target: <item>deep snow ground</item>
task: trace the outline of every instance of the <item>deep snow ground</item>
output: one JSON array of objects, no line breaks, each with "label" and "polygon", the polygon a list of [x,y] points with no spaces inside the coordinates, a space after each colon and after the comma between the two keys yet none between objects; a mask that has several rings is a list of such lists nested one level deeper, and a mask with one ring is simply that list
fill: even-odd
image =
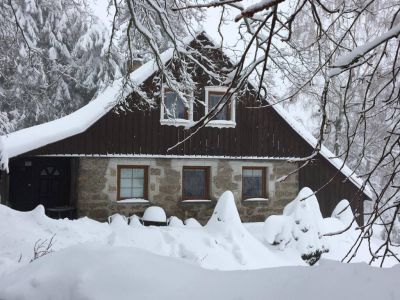
[{"label": "deep snow ground", "polygon": [[111,299],[172,299],[176,300],[215,299],[252,299],[276,299],[283,300],[304,299],[311,300],[316,299],[333,300],[344,299],[383,300],[400,299],[400,291],[398,284],[400,273],[400,266],[387,269],[374,268],[363,264],[345,264],[323,260],[318,267],[284,267],[245,271],[216,271],[204,269],[176,258],[169,258],[131,247],[120,247],[93,245],[79,245],[50,254],[24,267],[0,280],[0,299],[54,299],[94,300]]},{"label": "deep snow ground", "polygon": [[[380,269],[361,264],[343,264],[338,262],[352,245],[357,233],[353,230],[337,236],[323,238],[323,242],[330,250],[316,266],[308,267],[300,257],[303,249],[294,238],[283,247],[271,245],[271,239],[296,235],[296,231],[281,230],[277,224],[285,219],[292,229],[294,224],[311,227],[311,223],[317,224],[322,232],[335,230],[344,226],[345,220],[353,217],[343,215],[322,219],[315,199],[300,203],[296,199],[288,206],[293,209],[290,213],[276,218],[279,222],[273,226],[273,222],[242,224],[231,192],[226,192],[221,196],[207,225],[201,226],[193,220],[185,225],[176,217],[167,227],[143,227],[136,217],[128,224],[125,218],[119,215],[113,216],[111,224],[97,222],[86,218],[75,220],[54,220],[46,217],[41,206],[30,212],[18,212],[0,204],[0,300],[17,299],[118,299],[188,299],[265,299],[270,297],[274,299],[374,299],[400,299],[400,291],[395,284],[400,276],[400,266],[384,269]],[[35,243],[39,240],[48,240],[54,237],[52,252],[30,263]],[[354,261],[369,261],[369,255],[366,246],[358,252]],[[313,244],[315,234],[303,245]],[[394,263],[388,261],[387,268]]]}]

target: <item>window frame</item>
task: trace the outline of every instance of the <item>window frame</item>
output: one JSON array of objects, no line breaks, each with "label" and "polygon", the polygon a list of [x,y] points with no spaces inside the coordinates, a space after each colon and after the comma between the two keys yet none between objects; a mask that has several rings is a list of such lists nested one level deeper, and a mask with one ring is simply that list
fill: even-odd
[{"label": "window frame", "polygon": [[[224,127],[228,128],[232,128],[236,127],[236,97],[232,95],[231,102],[228,106],[227,111],[229,118],[228,120],[210,120],[207,124],[206,126],[224,128]],[[208,114],[210,110],[209,105],[209,94],[215,93],[216,94],[226,93],[228,89],[228,87],[224,86],[206,86],[204,87],[205,95],[205,115],[207,115]]]},{"label": "window frame", "polygon": [[186,111],[187,119],[171,119],[165,118],[165,103],[164,105],[165,94],[169,92],[174,92],[167,86],[162,86],[161,92],[160,111],[160,121],[161,125],[166,125],[185,126],[189,125],[194,122],[193,121],[193,94],[191,94],[191,100],[189,100],[189,107],[186,107]]},{"label": "window frame", "polygon": [[144,171],[144,175],[143,192],[143,199],[147,200],[148,200],[148,172],[149,166],[145,165],[117,165],[117,201],[121,200],[130,199],[142,199],[142,198],[138,197],[121,197],[120,194],[120,188],[121,182],[120,184],[121,176],[121,169],[143,169]]},{"label": "window frame", "polygon": [[[267,179],[267,167],[259,166],[243,166],[242,169],[242,193],[241,191],[242,196],[242,200],[245,201],[248,199],[258,198],[263,199],[268,199]],[[262,172],[262,195],[259,197],[248,197],[244,195],[244,170],[261,170]]]},{"label": "window frame", "polygon": [[[182,180],[181,178],[182,184],[181,192],[182,196],[182,201],[189,200],[210,200],[211,196],[210,191],[211,191],[210,182],[211,174],[210,176],[211,168],[208,166],[183,166],[182,169]],[[184,173],[185,169],[190,170],[199,169],[204,170],[206,171],[205,176],[206,176],[205,181],[206,184],[205,189],[205,193],[202,197],[195,196],[189,197],[191,196],[186,196],[184,193]]]}]

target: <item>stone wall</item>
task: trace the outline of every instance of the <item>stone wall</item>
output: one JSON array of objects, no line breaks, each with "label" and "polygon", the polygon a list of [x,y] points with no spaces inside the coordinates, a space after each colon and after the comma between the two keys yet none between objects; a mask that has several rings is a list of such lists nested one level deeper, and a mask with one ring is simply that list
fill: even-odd
[{"label": "stone wall", "polygon": [[[290,163],[278,160],[240,160],[218,159],[184,159],[122,158],[80,158],[77,180],[78,185],[77,202],[79,216],[87,216],[104,221],[110,214],[119,213],[129,216],[133,214],[142,215],[145,208],[152,205],[164,207],[168,217],[174,215],[182,219],[193,217],[205,224],[209,218],[218,198],[224,191],[231,190],[234,194],[237,206],[243,221],[264,221],[266,216],[282,212],[283,207],[297,195],[299,189],[298,182],[298,171],[285,180],[277,183],[277,179],[297,169],[297,164]],[[149,165],[148,203],[117,203],[117,165]],[[181,201],[182,166],[210,166],[210,173],[212,202],[200,203],[185,203]],[[268,201],[242,201],[241,197],[242,179],[242,166],[261,166],[267,168],[267,181]]]}]

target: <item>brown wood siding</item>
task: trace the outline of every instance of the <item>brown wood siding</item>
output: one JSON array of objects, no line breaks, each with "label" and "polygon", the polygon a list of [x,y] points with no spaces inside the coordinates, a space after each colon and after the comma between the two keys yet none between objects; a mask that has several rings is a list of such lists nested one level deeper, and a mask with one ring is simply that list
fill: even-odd
[{"label": "brown wood siding", "polygon": [[42,155],[57,154],[76,155],[137,154],[168,155],[192,155],[231,156],[240,157],[244,156],[267,157],[303,157],[311,154],[312,149],[275,111],[270,108],[251,109],[245,108],[244,103],[237,104],[236,118],[237,128],[224,128],[206,127],[181,146],[168,152],[167,149],[189,134],[184,128],[160,124],[160,112],[158,108],[144,111],[136,109],[130,112],[118,114],[111,112],[104,116],[86,131],[77,135],[48,145],[33,151],[29,155]]}]

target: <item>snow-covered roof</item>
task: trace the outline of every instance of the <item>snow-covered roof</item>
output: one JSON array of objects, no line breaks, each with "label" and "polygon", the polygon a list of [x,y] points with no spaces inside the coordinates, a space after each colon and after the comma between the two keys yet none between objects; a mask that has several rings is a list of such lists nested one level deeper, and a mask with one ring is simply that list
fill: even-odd
[{"label": "snow-covered roof", "polygon": [[[8,159],[52,143],[72,136],[83,132],[113,108],[117,104],[118,100],[132,92],[123,88],[124,78],[120,78],[100,92],[93,100],[83,107],[72,113],[59,119],[20,130],[14,132],[0,137],[1,166],[8,171]],[[359,188],[363,190],[366,195],[371,198],[373,197],[372,193],[368,186],[363,187],[363,180],[356,175],[343,161],[332,153],[329,149],[322,145],[319,153],[327,160],[353,183]],[[317,144],[317,139],[301,124],[296,120],[278,103],[272,106],[279,115],[309,144],[314,148]],[[130,74],[130,80],[133,85],[140,85],[158,70],[158,66],[154,60],[151,60]],[[164,64],[173,57],[174,49],[168,49],[161,54],[161,59]],[[182,49],[196,38],[195,36],[189,36],[182,41]],[[209,39],[212,43],[216,44],[211,37],[202,31],[202,35]],[[122,96],[121,91],[125,91]]]},{"label": "snow-covered roof", "polygon": [[[343,160],[339,158],[323,145],[322,144],[319,152],[322,156],[359,188],[363,190],[363,191],[369,198],[373,198],[372,192],[368,186],[364,186],[364,181],[358,177],[356,173],[345,164]],[[318,141],[304,126],[295,119],[279,104],[271,105],[275,110],[303,139],[310,145],[314,148],[317,145]]]},{"label": "snow-covered roof", "polygon": [[[1,168],[8,170],[8,159],[20,155],[49,144],[75,135],[83,132],[108,112],[117,104],[118,100],[131,93],[133,91],[123,88],[125,78],[120,78],[105,88],[91,101],[86,105],[74,112],[61,118],[45,123],[16,131],[0,137],[0,151],[1,159],[0,164]],[[130,85],[139,85],[152,75],[158,70],[158,66],[155,61],[151,60],[140,67],[130,74]],[[172,48],[165,51],[161,54],[161,59],[164,64],[173,57],[174,50]],[[189,36],[182,41],[182,46],[187,45],[195,39],[195,36]],[[124,91],[123,95],[120,93]]]}]

